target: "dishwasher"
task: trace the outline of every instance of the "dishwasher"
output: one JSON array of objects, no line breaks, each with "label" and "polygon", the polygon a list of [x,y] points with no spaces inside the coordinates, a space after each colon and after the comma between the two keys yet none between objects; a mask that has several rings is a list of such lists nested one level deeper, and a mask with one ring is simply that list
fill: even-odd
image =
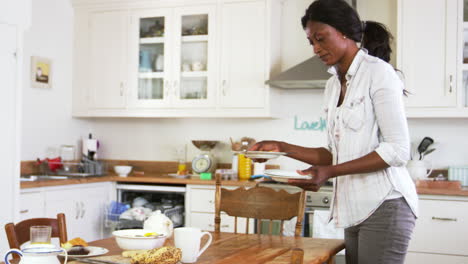
[{"label": "dishwasher", "polygon": [[116,184],[117,200],[118,204],[126,206],[127,211],[118,215],[114,215],[108,210],[106,214],[106,225],[114,230],[139,228],[143,228],[144,221],[154,211],[159,210],[172,220],[174,227],[182,227],[185,223],[185,212],[184,208],[186,188],[185,186],[162,185],[134,184]]}]

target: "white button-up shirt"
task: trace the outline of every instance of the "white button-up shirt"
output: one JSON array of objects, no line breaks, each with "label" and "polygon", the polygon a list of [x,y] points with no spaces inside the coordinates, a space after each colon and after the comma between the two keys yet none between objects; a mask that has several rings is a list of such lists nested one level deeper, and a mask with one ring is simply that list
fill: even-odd
[{"label": "white button-up shirt", "polygon": [[415,186],[405,166],[409,157],[410,149],[409,136],[403,101],[403,84],[391,65],[375,57],[368,55],[365,50],[359,50],[355,57],[346,74],[347,90],[342,104],[337,107],[341,89],[341,85],[335,67],[330,67],[329,72],[334,75],[327,82],[325,92],[325,106],[324,110],[328,126],[328,148],[333,156],[333,164],[339,164],[359,158],[376,151],[380,156],[390,167],[376,172],[340,176],[334,179],[334,197],[332,201],[330,218],[334,219],[338,227],[348,227],[359,224],[368,218],[389,196],[398,192],[404,197],[415,215],[417,215],[418,199]]}]

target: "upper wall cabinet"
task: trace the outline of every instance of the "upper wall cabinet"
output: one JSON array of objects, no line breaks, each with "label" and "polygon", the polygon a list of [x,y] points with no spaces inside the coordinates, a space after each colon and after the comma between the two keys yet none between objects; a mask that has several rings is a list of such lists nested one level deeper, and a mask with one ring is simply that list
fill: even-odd
[{"label": "upper wall cabinet", "polygon": [[279,16],[279,1],[272,0],[206,1],[199,4],[193,0],[188,3],[172,2],[123,1],[116,3],[104,0],[92,2],[84,1],[74,1],[75,11],[75,42],[74,55],[73,116],[90,117],[108,116],[125,117],[270,117],[269,87],[264,84],[279,56],[277,43],[269,41],[279,34],[274,34]]},{"label": "upper wall cabinet", "polygon": [[[464,26],[463,17],[463,0],[450,0],[432,1],[418,0],[406,1],[400,0],[398,10],[399,14],[398,37],[398,68],[402,70],[404,76],[406,89],[411,93],[406,100],[408,117],[468,117],[468,111],[466,99],[466,89],[462,81],[464,74],[464,69],[468,69],[463,63],[462,55],[464,43],[463,30]],[[425,8],[421,14],[421,7]],[[429,32],[423,29],[431,29]]]}]

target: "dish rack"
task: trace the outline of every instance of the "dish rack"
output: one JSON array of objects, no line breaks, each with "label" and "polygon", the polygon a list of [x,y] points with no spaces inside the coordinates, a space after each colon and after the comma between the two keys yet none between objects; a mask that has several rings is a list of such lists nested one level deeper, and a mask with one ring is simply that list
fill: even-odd
[{"label": "dish rack", "polygon": [[448,180],[459,181],[460,181],[462,186],[468,186],[468,166],[450,166],[448,170]]},{"label": "dish rack", "polygon": [[[39,170],[42,175],[60,175],[72,177],[102,176],[107,174],[107,163],[102,161],[98,161],[90,160],[85,158],[81,161],[71,162],[51,162],[46,160],[41,162],[39,165]],[[51,170],[51,166],[57,168],[56,170]]]},{"label": "dish rack", "polygon": [[[143,228],[144,221],[125,219],[120,219],[120,215],[123,213],[114,213],[110,206],[105,208],[105,212],[104,227],[110,229],[112,231],[124,229],[138,229]],[[163,210],[162,213],[166,215],[173,223],[173,228],[184,226],[184,206],[176,206],[176,207],[168,209]]]}]

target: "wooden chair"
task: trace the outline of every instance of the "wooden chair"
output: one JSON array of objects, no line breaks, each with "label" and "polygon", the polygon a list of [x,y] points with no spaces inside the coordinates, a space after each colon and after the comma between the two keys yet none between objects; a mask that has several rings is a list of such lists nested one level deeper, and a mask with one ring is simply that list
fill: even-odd
[{"label": "wooden chair", "polygon": [[215,210],[215,232],[220,232],[220,224],[221,220],[220,215],[221,211],[225,212],[227,215],[235,217],[234,224],[234,233],[237,233],[237,217],[246,217],[246,228],[245,232],[249,234],[249,218],[257,219],[257,230],[261,230],[260,228],[261,220],[269,220],[269,234],[272,234],[272,220],[281,220],[280,235],[283,233],[283,225],[285,220],[289,220],[296,216],[297,220],[295,228],[295,236],[300,236],[302,229],[302,222],[304,214],[305,196],[304,191],[291,194],[283,190],[277,191],[270,188],[257,186],[249,189],[241,187],[234,190],[228,190],[221,187],[221,178],[219,174],[216,177]]},{"label": "wooden chair", "polygon": [[[61,243],[68,241],[67,236],[65,215],[62,213],[58,213],[56,219],[52,218],[35,218],[24,220],[16,224],[11,223],[5,224],[5,229],[9,244],[10,248],[15,248],[19,249],[21,245],[30,240],[30,227],[38,225],[46,225],[52,227],[52,232],[51,237],[58,237]],[[19,259],[18,255],[14,254],[14,259]]]}]

